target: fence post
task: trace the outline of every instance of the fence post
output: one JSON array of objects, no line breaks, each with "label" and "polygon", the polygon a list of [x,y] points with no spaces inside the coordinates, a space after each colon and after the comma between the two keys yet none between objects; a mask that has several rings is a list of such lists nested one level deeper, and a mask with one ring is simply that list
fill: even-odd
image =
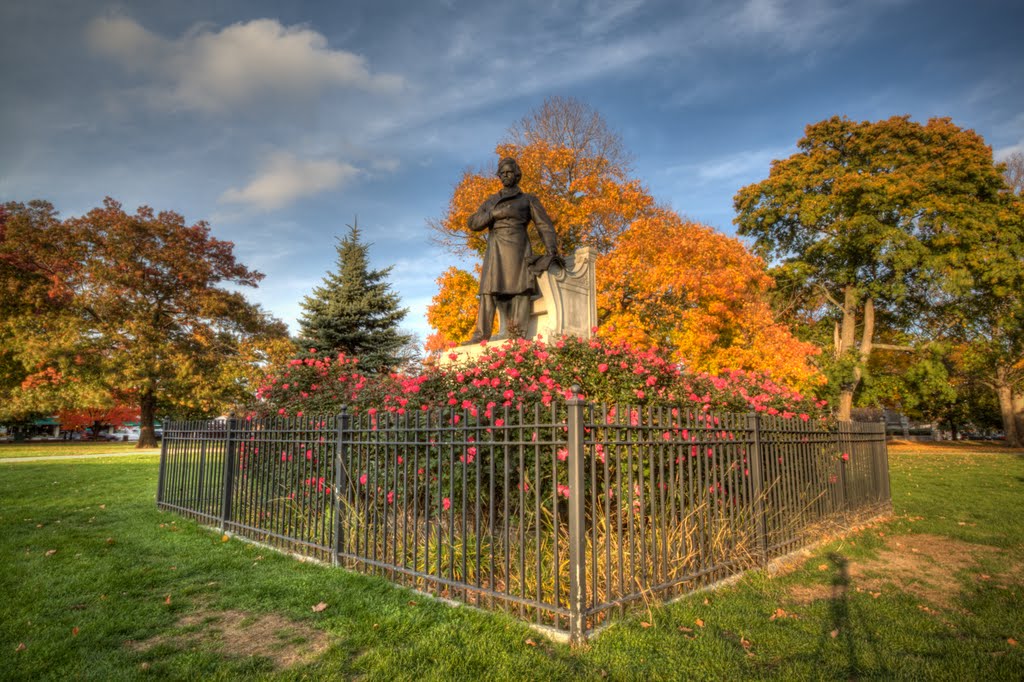
[{"label": "fence post", "polygon": [[[849,503],[847,487],[846,464],[846,460],[840,456],[838,460],[839,487],[841,496],[840,501],[841,510],[845,512],[849,512]],[[840,453],[849,455],[851,441],[850,432],[852,425],[852,421],[839,421],[837,425],[837,432],[838,448]]]},{"label": "fence post", "polygon": [[880,446],[881,470],[883,490],[883,501],[888,505],[891,511],[892,505],[888,457],[887,446],[887,434],[883,423],[880,428]]},{"label": "fence post", "polygon": [[345,441],[345,435],[350,425],[350,417],[346,406],[342,406],[337,418],[334,491],[333,538],[332,565],[339,565],[339,553],[344,545],[343,525],[340,521],[344,502],[347,497],[348,480],[347,467],[347,447]]},{"label": "fence post", "polygon": [[580,387],[575,385],[571,388],[573,395],[567,402],[569,493],[569,608],[570,642],[574,645],[582,643],[586,637],[586,625],[584,612],[586,604],[585,507],[583,426],[586,401],[579,396]]},{"label": "fence post", "polygon": [[759,554],[762,566],[766,565],[768,560],[767,543],[767,525],[764,501],[764,478],[762,456],[761,421],[759,414],[755,412],[747,415],[748,429],[752,436],[752,443],[748,457],[750,477],[752,482],[752,489],[755,514],[755,535]]},{"label": "fence post", "polygon": [[235,461],[235,431],[237,427],[237,421],[236,417],[230,417],[227,421],[224,462],[224,471],[223,475],[224,485],[222,502],[221,525],[222,532],[227,530],[227,524],[231,521],[232,509],[232,493],[234,485]]},{"label": "fence post", "polygon": [[158,507],[164,502],[167,468],[167,449],[168,433],[171,427],[171,423],[164,423],[164,431],[161,440],[161,448],[158,477],[158,486],[156,502]]}]

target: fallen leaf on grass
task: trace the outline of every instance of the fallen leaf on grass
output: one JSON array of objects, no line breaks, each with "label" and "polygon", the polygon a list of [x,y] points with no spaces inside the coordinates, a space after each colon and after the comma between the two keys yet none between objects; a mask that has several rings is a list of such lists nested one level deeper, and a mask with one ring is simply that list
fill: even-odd
[{"label": "fallen leaf on grass", "polygon": [[986,581],[991,579],[992,578],[988,575],[984,574],[980,574],[979,576],[981,580],[985,580]]},{"label": "fallen leaf on grass", "polygon": [[76,636],[75,637],[79,634],[79,628],[77,627],[73,627],[72,630],[72,636]]},{"label": "fallen leaf on grass", "polygon": [[224,534],[221,539],[222,542],[227,542],[230,540],[230,536],[226,534]]},{"label": "fallen leaf on grass", "polygon": [[870,594],[872,597],[872,598],[876,599],[881,596],[881,592],[870,592]]},{"label": "fallen leaf on grass", "polygon": [[824,571],[828,570],[828,565],[826,564],[821,564],[818,566],[818,570],[820,571]]},{"label": "fallen leaf on grass", "polygon": [[525,641],[526,644],[533,647],[537,646],[536,642],[533,640],[528,638]]},{"label": "fallen leaf on grass", "polygon": [[651,623],[645,621],[641,621],[643,622],[640,622],[641,627],[645,628],[649,628],[651,627]]},{"label": "fallen leaf on grass", "polygon": [[419,603],[411,600],[407,602],[409,606],[415,606]]},{"label": "fallen leaf on grass", "polygon": [[701,619],[699,618],[694,621],[696,626],[701,628],[705,627],[705,622]]},{"label": "fallen leaf on grass", "polygon": [[106,507],[105,503],[104,504],[99,505],[100,510],[101,509],[105,509]]},{"label": "fallen leaf on grass", "polygon": [[685,633],[692,633],[694,629],[684,626],[680,626],[679,625],[678,630]]},{"label": "fallen leaf on grass", "polygon": [[110,545],[114,544],[115,540],[111,537],[107,537],[106,542],[109,546]]},{"label": "fallen leaf on grass", "polygon": [[778,618],[785,618],[787,615],[786,611],[781,608],[777,608],[776,610],[769,618],[770,621],[774,621]]},{"label": "fallen leaf on grass", "polygon": [[750,641],[743,637],[740,638],[740,643],[742,647],[746,650],[747,650],[751,649],[752,645]]},{"label": "fallen leaf on grass", "polygon": [[1016,646],[1018,645],[1018,641],[1012,637],[1007,639],[1007,643],[1011,646]]},{"label": "fallen leaf on grass", "polygon": [[22,642],[23,643],[19,643],[15,650],[17,653],[26,649],[26,645]]},{"label": "fallen leaf on grass", "polygon": [[311,607],[312,612],[322,612],[329,606],[325,602],[321,602]]},{"label": "fallen leaf on grass", "polygon": [[834,639],[838,637],[839,633],[839,629],[838,628],[833,630],[830,633],[830,637]]},{"label": "fallen leaf on grass", "polygon": [[57,553],[57,549],[52,549],[45,552],[45,556],[51,556]]},{"label": "fallen leaf on grass", "polygon": [[710,603],[709,599],[706,596],[703,601],[704,606],[705,605],[709,605]]}]

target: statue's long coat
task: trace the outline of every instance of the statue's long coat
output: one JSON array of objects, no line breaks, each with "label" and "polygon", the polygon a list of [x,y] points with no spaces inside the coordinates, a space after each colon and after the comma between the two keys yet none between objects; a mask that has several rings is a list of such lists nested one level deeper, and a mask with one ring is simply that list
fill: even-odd
[{"label": "statue's long coat", "polygon": [[501,294],[505,295],[534,294],[536,289],[535,278],[529,269],[534,256],[527,230],[528,225],[532,220],[549,256],[557,254],[557,240],[553,225],[536,196],[521,191],[518,187],[504,189],[489,197],[469,219],[468,226],[473,231],[489,230],[487,247],[484,255],[479,294]]}]

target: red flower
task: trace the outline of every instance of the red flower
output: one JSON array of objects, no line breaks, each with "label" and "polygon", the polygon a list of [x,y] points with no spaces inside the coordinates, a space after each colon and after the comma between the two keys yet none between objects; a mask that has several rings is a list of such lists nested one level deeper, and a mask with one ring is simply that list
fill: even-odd
[{"label": "red flower", "polygon": [[448,497],[444,497],[442,501],[442,505],[444,510],[449,510],[451,506],[451,501]]},{"label": "red flower", "polygon": [[598,366],[598,371],[602,373],[607,372],[608,368],[609,368],[608,364],[604,363],[600,363]]}]

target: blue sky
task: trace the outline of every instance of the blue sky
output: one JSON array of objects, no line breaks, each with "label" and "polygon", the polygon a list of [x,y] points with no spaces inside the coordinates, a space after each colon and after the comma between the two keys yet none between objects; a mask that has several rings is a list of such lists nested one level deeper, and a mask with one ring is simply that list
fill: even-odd
[{"label": "blue sky", "polygon": [[510,126],[550,96],[577,97],[601,113],[634,157],[635,174],[659,201],[696,220],[732,235],[732,197],[740,187],[766,177],[770,160],[790,155],[806,124],[838,114],[865,121],[909,113],[917,121],[943,115],[982,134],[999,157],[1024,148],[1024,3],[1015,1],[812,0],[531,2],[392,1],[278,2],[240,0],[106,3],[87,0],[8,0],[0,5],[0,89],[0,201],[48,198],[65,216],[80,215],[112,195],[130,210],[142,204],[209,221],[216,237],[233,241],[240,261],[267,274],[262,286],[248,295],[295,328],[300,301],[335,263],[334,240],[357,215],[376,267],[395,265],[390,281],[410,310],[406,327],[426,337],[425,311],[440,273],[456,259],[431,243],[427,220],[440,217],[464,169],[495,166],[494,147]]}]

